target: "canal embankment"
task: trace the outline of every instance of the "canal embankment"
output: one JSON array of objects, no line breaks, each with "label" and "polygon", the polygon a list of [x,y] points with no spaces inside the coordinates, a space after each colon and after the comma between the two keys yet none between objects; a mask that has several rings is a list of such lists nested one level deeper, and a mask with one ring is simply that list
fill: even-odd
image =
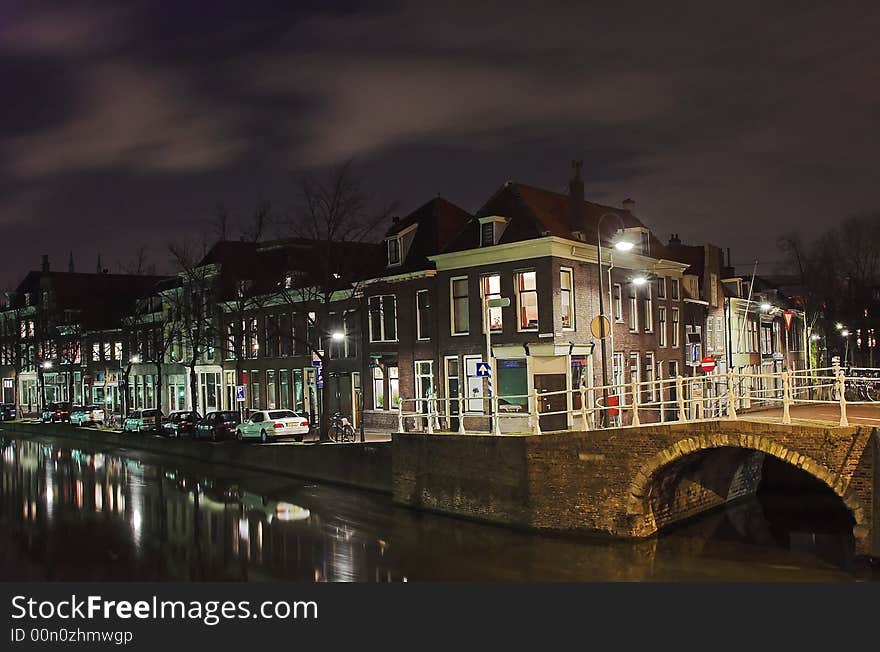
[{"label": "canal embankment", "polygon": [[85,447],[135,450],[210,464],[219,464],[250,470],[284,475],[391,494],[392,484],[391,442],[305,444],[283,443],[274,444],[242,443],[234,441],[215,443],[185,439],[175,439],[132,433],[121,433],[66,424],[46,424],[23,421],[11,421],[0,424],[0,429],[14,436],[28,438],[50,437],[63,439]]}]

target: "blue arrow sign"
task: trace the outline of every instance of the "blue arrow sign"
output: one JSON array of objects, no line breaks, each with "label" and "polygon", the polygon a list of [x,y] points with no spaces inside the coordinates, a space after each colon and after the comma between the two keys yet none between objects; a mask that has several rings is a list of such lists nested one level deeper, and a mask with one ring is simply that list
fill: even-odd
[{"label": "blue arrow sign", "polygon": [[476,368],[476,375],[479,377],[491,377],[491,365],[486,362],[478,362]]}]

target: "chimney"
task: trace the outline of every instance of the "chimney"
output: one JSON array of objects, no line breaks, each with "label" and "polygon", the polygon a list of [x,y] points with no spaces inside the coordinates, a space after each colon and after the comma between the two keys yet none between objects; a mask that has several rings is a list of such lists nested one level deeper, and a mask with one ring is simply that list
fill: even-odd
[{"label": "chimney", "polygon": [[47,273],[50,271],[50,267],[49,258],[48,254],[43,254],[42,257],[42,271],[43,273]]},{"label": "chimney", "polygon": [[680,245],[681,241],[678,234],[674,233],[675,234],[671,234],[668,245],[669,244],[671,246]]},{"label": "chimney", "polygon": [[69,255],[68,272],[73,274],[74,270],[74,261],[72,252],[71,250]]},{"label": "chimney", "polygon": [[583,160],[572,160],[572,176],[569,183],[570,209],[570,231],[574,232],[583,230],[583,222],[582,217],[584,198],[584,186],[581,174]]},{"label": "chimney", "polygon": [[634,215],[635,201],[630,198],[626,198],[622,203],[622,208],[627,211],[632,215]]}]

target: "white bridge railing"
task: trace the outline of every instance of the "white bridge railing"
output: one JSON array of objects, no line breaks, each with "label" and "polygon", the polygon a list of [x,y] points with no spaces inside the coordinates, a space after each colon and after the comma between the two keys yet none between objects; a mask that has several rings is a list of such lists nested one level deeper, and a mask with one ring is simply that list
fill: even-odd
[{"label": "white bridge railing", "polygon": [[738,413],[758,408],[781,408],[781,423],[791,424],[791,408],[797,405],[833,405],[840,426],[848,426],[847,406],[880,402],[880,369],[843,369],[831,367],[826,368],[761,374],[733,371],[723,374],[673,378],[545,392],[533,390],[528,394],[484,397],[450,397],[400,398],[397,408],[398,432],[478,434],[540,434],[543,430],[583,430],[724,418],[737,419]]}]

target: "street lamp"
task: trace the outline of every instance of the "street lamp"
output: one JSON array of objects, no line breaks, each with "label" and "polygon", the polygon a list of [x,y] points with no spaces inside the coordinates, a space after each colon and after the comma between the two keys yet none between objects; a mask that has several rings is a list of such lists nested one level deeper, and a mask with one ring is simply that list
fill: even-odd
[{"label": "street lamp", "polygon": [[331,334],[331,339],[335,342],[341,342],[345,339],[345,335],[344,333],[339,331],[336,331]]},{"label": "street lamp", "polygon": [[52,369],[53,365],[52,361],[50,360],[46,360],[41,365],[44,370],[48,370]]},{"label": "street lamp", "polygon": [[636,286],[643,286],[647,283],[647,279],[644,275],[641,275],[634,277],[631,282]]},{"label": "street lamp", "polygon": [[768,302],[764,302],[760,304],[760,307],[762,311],[767,312],[771,310],[773,306],[769,303]]},{"label": "street lamp", "polygon": [[[604,333],[606,320],[610,326],[610,322],[604,315],[604,296],[602,262],[602,240],[601,227],[605,218],[611,216],[620,222],[621,231],[626,228],[622,218],[616,213],[609,212],[601,215],[597,223],[597,263],[599,283],[599,321],[601,325],[600,337],[603,396],[603,405],[606,409],[601,414],[603,424],[608,424],[608,396],[607,349],[605,339],[611,333]],[[614,246],[618,251],[625,252],[633,249],[633,243],[623,240],[618,240]],[[613,331],[613,327],[609,327],[609,331]]]},{"label": "street lamp", "polygon": [[130,356],[130,363],[135,364],[139,364],[141,361],[141,356],[137,354]]},{"label": "street lamp", "polygon": [[838,330],[842,330],[844,329],[844,325],[840,322],[837,322],[835,326],[836,329]]}]

